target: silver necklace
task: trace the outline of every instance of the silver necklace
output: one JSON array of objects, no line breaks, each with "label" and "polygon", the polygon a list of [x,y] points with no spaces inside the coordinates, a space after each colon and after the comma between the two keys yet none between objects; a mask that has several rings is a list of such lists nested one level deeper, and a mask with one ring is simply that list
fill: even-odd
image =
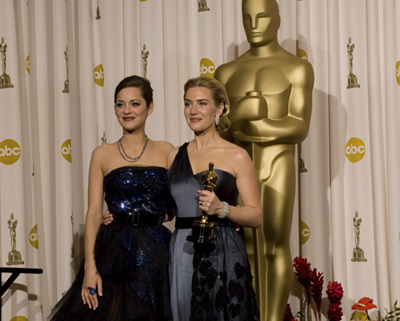
[{"label": "silver necklace", "polygon": [[140,159],[144,152],[147,146],[148,141],[148,137],[149,136],[145,135],[145,142],[143,148],[141,152],[137,157],[133,158],[127,155],[126,151],[125,151],[121,141],[122,137],[117,141],[118,150],[120,154],[125,161],[133,163],[136,162]]}]

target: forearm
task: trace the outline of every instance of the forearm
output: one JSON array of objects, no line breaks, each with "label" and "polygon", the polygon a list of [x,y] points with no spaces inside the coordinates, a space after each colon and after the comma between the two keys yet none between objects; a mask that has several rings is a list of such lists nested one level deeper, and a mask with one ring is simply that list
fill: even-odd
[{"label": "forearm", "polygon": [[97,233],[101,224],[101,216],[99,218],[92,214],[88,213],[86,218],[84,238],[84,242],[85,264],[85,271],[89,269],[95,269],[96,267],[94,252],[95,241],[96,239]]},{"label": "forearm", "polygon": [[273,144],[292,144],[301,143],[307,135],[309,128],[309,122],[301,119],[290,116],[288,116],[283,119],[279,120],[266,119],[255,121],[248,121],[238,130],[233,134],[237,139],[252,142],[263,142]]},{"label": "forearm", "polygon": [[[261,225],[262,221],[262,210],[248,205],[246,206],[237,206],[229,205],[229,212],[227,218],[233,222],[239,225],[252,228],[257,228]],[[217,215],[222,215],[224,211],[224,205],[221,201],[221,206],[218,207]]]}]

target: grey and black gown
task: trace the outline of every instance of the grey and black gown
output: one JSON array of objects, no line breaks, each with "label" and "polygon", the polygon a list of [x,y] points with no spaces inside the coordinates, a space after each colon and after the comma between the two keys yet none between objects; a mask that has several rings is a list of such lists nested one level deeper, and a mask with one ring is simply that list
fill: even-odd
[{"label": "grey and black gown", "polygon": [[166,184],[167,180],[167,170],[161,167],[151,166],[128,166],[115,169],[104,177],[104,186],[105,200],[109,210],[114,215],[114,221],[108,225],[101,225],[96,238],[95,249],[95,258],[97,269],[102,277],[103,289],[103,297],[98,297],[100,306],[95,310],[90,309],[82,303],[81,290],[84,274],[83,267],[79,272],[72,286],[55,307],[49,317],[50,321],[86,321],[90,320],[107,321],[172,321],[170,303],[170,293],[168,272],[169,260],[169,252],[168,248],[171,232],[162,224],[165,214],[171,214],[174,204]]},{"label": "grey and black gown", "polygon": [[[209,220],[214,222],[214,236],[216,240],[216,246],[210,250],[204,251],[194,247],[193,243],[186,240],[187,236],[191,234],[191,227],[195,218],[199,219],[202,213],[198,206],[198,195],[197,190],[202,190],[202,176],[203,172],[194,174],[187,154],[187,142],[180,147],[177,155],[168,172],[168,184],[177,207],[176,214],[176,226],[170,242],[171,265],[170,270],[171,301],[174,321],[205,320],[235,321],[244,320],[259,320],[259,315],[255,294],[252,284],[252,275],[243,238],[235,229],[235,225],[227,219],[220,219],[215,215],[210,215]],[[225,201],[232,205],[236,205],[238,193],[236,185],[236,178],[231,174],[221,169],[214,169],[219,177],[214,191],[221,201]]]}]

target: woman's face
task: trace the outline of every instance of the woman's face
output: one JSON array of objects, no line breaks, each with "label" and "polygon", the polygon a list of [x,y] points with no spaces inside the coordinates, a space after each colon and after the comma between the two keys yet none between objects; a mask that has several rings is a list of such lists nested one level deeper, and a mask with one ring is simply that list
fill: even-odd
[{"label": "woman's face", "polygon": [[210,89],[203,87],[192,87],[187,90],[185,94],[184,101],[185,107],[184,111],[186,120],[189,126],[194,132],[198,133],[216,130],[215,123],[215,116],[217,115],[221,116],[224,108],[223,104],[216,106],[216,104],[212,97],[212,94]]},{"label": "woman's face", "polygon": [[151,114],[153,110],[153,102],[148,107],[145,100],[142,96],[140,89],[135,87],[128,87],[124,88],[118,93],[117,98],[115,105],[115,113],[117,117],[118,121],[125,131],[131,132],[140,129],[144,129],[147,116]]}]

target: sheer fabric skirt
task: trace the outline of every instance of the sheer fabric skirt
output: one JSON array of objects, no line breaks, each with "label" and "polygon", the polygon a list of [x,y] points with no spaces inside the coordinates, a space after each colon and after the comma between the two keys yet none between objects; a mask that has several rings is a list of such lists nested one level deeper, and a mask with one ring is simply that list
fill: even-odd
[{"label": "sheer fabric skirt", "polygon": [[99,297],[99,307],[95,310],[90,309],[82,303],[81,291],[84,274],[82,267],[71,287],[53,309],[48,319],[52,321],[70,320],[77,321],[95,320],[110,321],[135,321],[144,320],[157,321],[172,320],[171,314],[168,275],[169,254],[168,245],[171,234],[165,226],[145,227],[137,227],[114,222],[106,226],[102,225],[96,238],[95,251],[95,256],[97,268],[102,278],[103,288],[103,296]]},{"label": "sheer fabric skirt", "polygon": [[192,296],[191,305],[191,321],[224,321],[229,320],[233,321],[254,320],[259,320],[259,313],[254,289],[252,285],[253,280],[245,246],[243,239],[233,226],[219,225],[214,225],[214,235],[216,239],[216,247],[195,246],[195,250],[193,262]]}]

